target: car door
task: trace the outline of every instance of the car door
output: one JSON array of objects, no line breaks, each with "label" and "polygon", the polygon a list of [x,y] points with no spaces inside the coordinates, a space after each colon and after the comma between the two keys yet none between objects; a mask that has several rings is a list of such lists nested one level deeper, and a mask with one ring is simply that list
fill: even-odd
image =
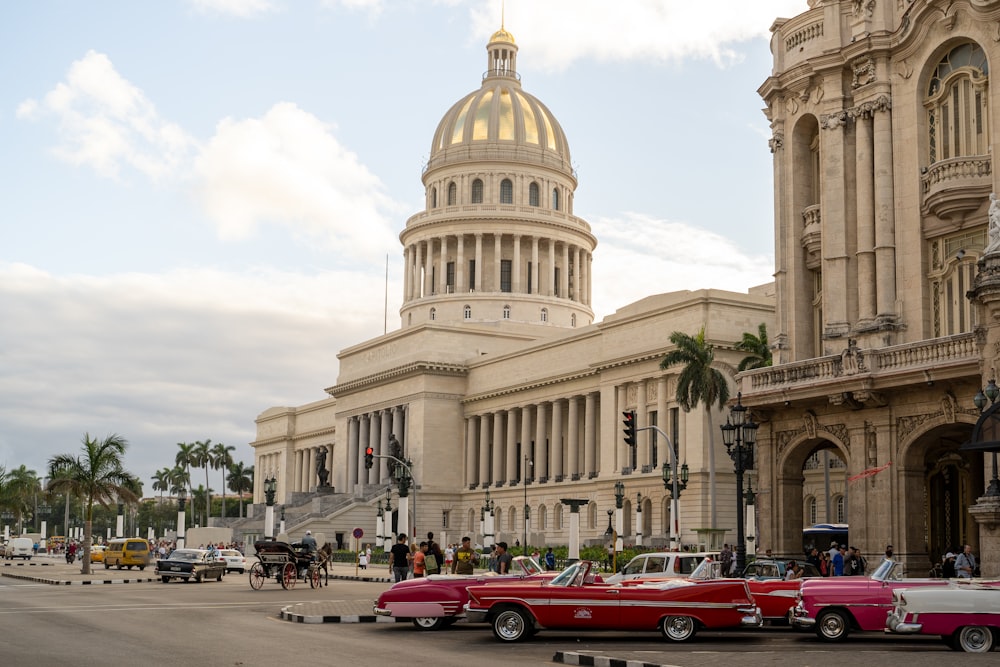
[{"label": "car door", "polygon": [[577,576],[561,585],[550,582],[540,586],[539,592],[544,601],[539,600],[539,604],[532,605],[532,610],[539,622],[545,627],[571,629],[612,629],[618,627],[621,586],[617,585],[585,583],[588,577],[589,567],[582,567]]}]

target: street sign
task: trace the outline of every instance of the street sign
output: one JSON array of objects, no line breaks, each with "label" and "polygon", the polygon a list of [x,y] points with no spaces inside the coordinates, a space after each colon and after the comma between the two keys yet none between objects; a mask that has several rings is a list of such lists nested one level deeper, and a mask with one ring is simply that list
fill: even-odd
[{"label": "street sign", "polygon": [[360,527],[353,529],[353,537],[357,539],[361,539],[363,536],[363,531]]}]

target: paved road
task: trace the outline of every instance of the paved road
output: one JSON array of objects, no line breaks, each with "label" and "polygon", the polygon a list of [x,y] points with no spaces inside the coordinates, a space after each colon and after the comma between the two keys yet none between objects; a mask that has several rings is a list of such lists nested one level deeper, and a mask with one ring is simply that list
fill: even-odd
[{"label": "paved road", "polygon": [[[487,627],[458,624],[442,632],[420,632],[408,623],[291,623],[281,620],[281,610],[319,604],[331,609],[370,611],[371,602],[388,583],[340,579],[317,591],[301,585],[288,592],[272,581],[256,592],[250,589],[246,575],[229,574],[220,582],[162,584],[147,573],[98,569],[98,575],[79,575],[79,565],[6,565],[0,568],[0,629],[4,638],[1,662],[12,665],[88,665],[133,664],[150,659],[171,664],[207,663],[214,665],[281,665],[319,660],[332,665],[378,667],[416,660],[438,666],[469,667],[470,663],[497,658],[505,665],[586,664],[611,665],[610,659],[635,661],[628,665],[676,665],[682,667],[714,667],[721,661],[752,665],[843,667],[844,662],[915,667],[994,664],[997,657],[951,653],[937,639],[884,637],[878,633],[857,637],[837,648],[819,644],[811,634],[779,630],[703,633],[691,644],[666,644],[655,634],[592,633],[582,637],[572,633],[543,632],[521,645],[497,644]],[[53,581],[73,581],[69,586],[39,582],[40,572]],[[354,568],[340,567],[337,574],[352,577]],[[369,569],[368,576],[384,574]],[[97,580],[117,583],[96,585]]]}]

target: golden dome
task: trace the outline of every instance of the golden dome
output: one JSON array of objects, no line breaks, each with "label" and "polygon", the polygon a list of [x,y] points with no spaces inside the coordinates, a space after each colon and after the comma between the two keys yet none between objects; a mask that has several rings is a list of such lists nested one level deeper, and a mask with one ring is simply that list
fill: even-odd
[{"label": "golden dome", "polygon": [[512,34],[503,28],[495,32],[490,39],[490,43],[501,42],[506,42],[512,44],[516,44],[515,40]]}]

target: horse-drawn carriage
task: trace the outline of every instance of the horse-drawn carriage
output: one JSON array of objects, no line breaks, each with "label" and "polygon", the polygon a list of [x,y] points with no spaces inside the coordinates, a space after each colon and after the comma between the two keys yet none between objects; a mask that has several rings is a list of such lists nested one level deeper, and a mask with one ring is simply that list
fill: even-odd
[{"label": "horse-drawn carriage", "polygon": [[250,568],[249,577],[251,588],[257,590],[261,588],[265,580],[273,577],[285,589],[293,589],[300,577],[308,581],[312,589],[323,585],[321,578],[321,570],[326,571],[325,555],[321,552],[303,545],[269,540],[255,542],[254,546],[259,560]]}]

